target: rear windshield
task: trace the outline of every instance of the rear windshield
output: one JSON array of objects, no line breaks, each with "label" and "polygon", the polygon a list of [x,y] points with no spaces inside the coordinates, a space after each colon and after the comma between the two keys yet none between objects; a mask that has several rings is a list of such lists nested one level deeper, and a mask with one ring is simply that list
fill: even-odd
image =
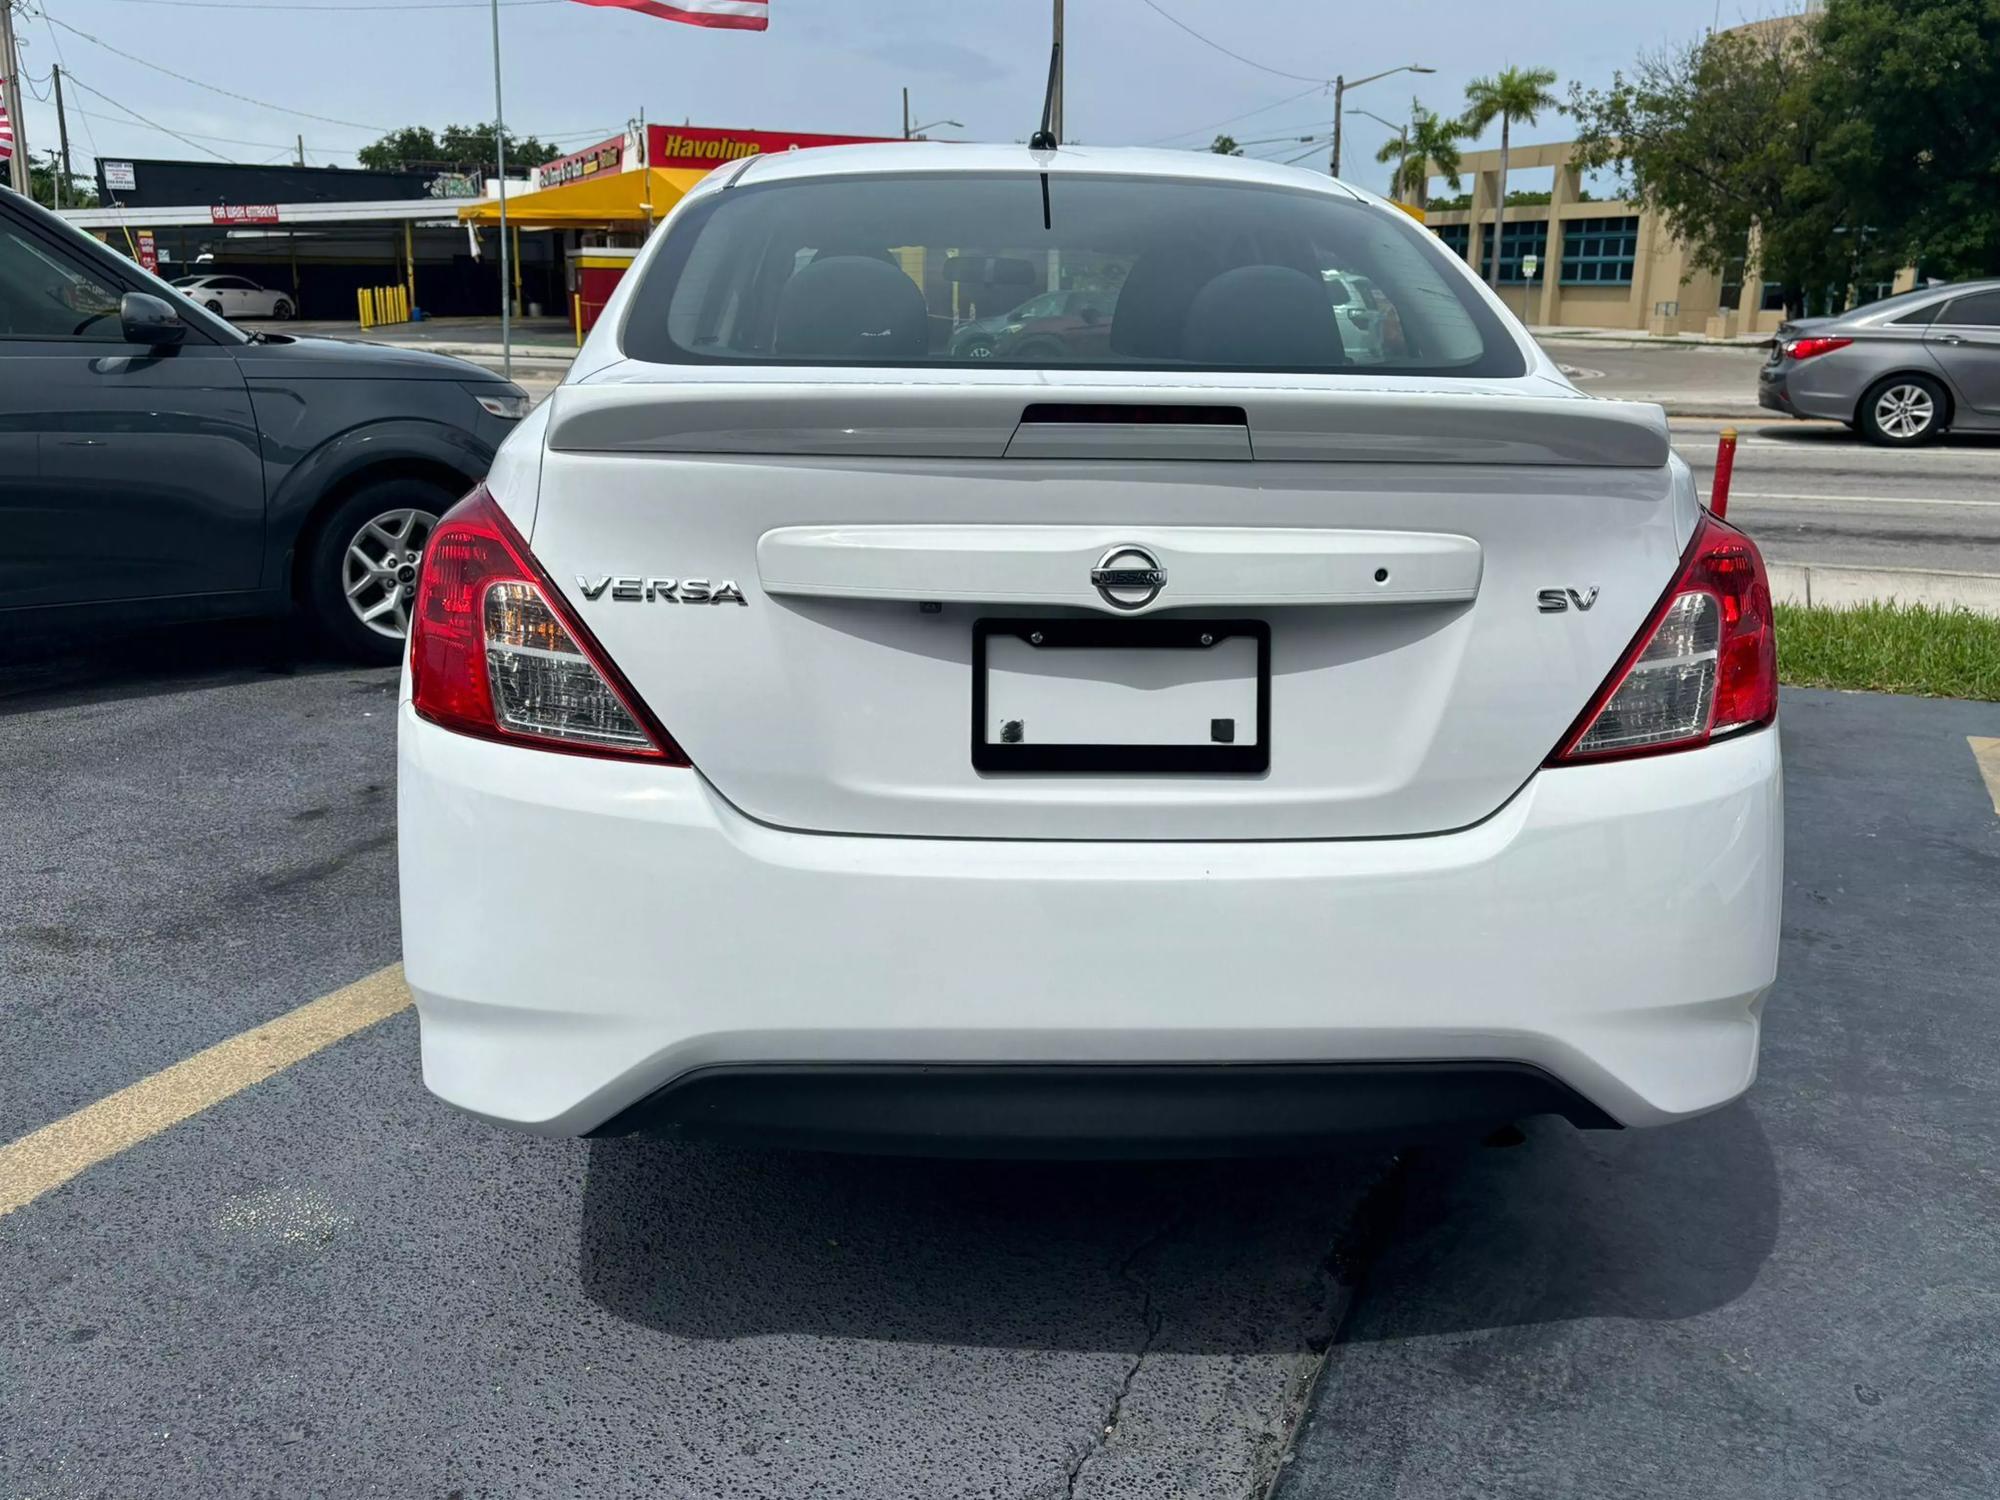
[{"label": "rear windshield", "polygon": [[1041,174],[846,177],[729,188],[688,206],[636,289],[621,336],[626,354],[645,361],[800,365],[997,366],[1274,371],[1500,377],[1524,374],[1525,360],[1499,319],[1465,282],[1436,238],[1402,216],[1326,194],[1255,185],[1057,174]]}]

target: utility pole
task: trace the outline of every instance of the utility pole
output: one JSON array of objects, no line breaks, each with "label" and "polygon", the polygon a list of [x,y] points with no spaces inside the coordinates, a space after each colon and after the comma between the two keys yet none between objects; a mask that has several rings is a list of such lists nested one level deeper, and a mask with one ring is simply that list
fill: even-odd
[{"label": "utility pole", "polygon": [[911,138],[909,102],[909,91],[906,85],[901,91],[902,105],[902,138],[907,141]]},{"label": "utility pole", "polygon": [[495,140],[498,174],[498,195],[500,246],[501,338],[503,346],[503,377],[511,380],[511,320],[513,296],[508,214],[504,114],[502,87],[500,10],[498,0],[492,0],[491,9],[495,87]]},{"label": "utility pole", "polygon": [[59,64],[52,64],[54,98],[58,119],[61,165],[61,174],[58,180],[57,202],[60,206],[64,191],[73,187],[72,163],[67,132],[61,68]]},{"label": "utility pole", "polygon": [[1335,98],[1330,165],[1330,176],[1339,177],[1341,166],[1343,105],[1346,85],[1344,75],[1337,75],[1335,82]]},{"label": "utility pole", "polygon": [[305,151],[302,134],[299,134],[296,139],[297,149],[297,165],[301,167],[306,165]]},{"label": "utility pole", "polygon": [[1062,47],[1064,40],[1064,0],[1053,0],[1053,41],[1059,50],[1053,96],[1051,130],[1058,144],[1064,139],[1063,74],[1064,65]]},{"label": "utility pole", "polygon": [[32,196],[32,172],[25,129],[25,95],[20,86],[21,73],[14,29],[13,0],[0,0],[0,70],[4,70],[7,98],[14,137],[14,153],[9,163],[10,181],[15,190],[26,196]]}]

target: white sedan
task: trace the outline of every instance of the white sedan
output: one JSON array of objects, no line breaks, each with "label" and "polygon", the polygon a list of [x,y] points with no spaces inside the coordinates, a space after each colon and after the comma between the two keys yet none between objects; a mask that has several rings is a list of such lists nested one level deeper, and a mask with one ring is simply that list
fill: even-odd
[{"label": "white sedan", "polygon": [[203,305],[211,312],[232,320],[247,318],[272,318],[287,321],[295,316],[295,304],[291,295],[265,288],[243,277],[221,274],[193,275],[176,278],[171,284],[191,299]]},{"label": "white sedan", "polygon": [[[1758,548],[1704,508],[1657,405],[1584,398],[1465,264],[1390,203],[1315,173],[1197,152],[888,144],[758,156],[720,167],[684,198],[635,264],[564,380],[502,446],[486,482],[440,520],[425,550],[399,712],[401,927],[429,1088],[476,1115],[553,1135],[628,1131],[872,1150],[1177,1155],[1311,1148],[1353,1132],[1482,1131],[1545,1112],[1591,1128],[1663,1126],[1720,1107],[1750,1088],[1779,947],[1783,824],[1772,599]],[[1118,289],[1104,340],[1042,360],[952,353],[954,317],[1068,285]],[[1328,268],[1393,309],[1398,335],[1357,364],[1329,294]]]}]

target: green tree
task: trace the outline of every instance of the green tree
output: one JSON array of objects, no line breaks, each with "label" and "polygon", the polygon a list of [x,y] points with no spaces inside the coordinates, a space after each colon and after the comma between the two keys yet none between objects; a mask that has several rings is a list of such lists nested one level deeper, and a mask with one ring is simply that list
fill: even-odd
[{"label": "green tree", "polygon": [[1468,135],[1464,122],[1439,116],[1413,99],[1411,122],[1402,135],[1382,145],[1375,158],[1380,163],[1398,162],[1397,169],[1390,182],[1391,193],[1420,209],[1426,208],[1431,177],[1440,175],[1454,192],[1462,187],[1460,144]]},{"label": "green tree", "polygon": [[1813,164],[1821,183],[1837,182],[1851,199],[1853,222],[1866,225],[1878,260],[1921,265],[1927,273],[1956,279],[2000,273],[2000,5],[1992,0],[1830,0],[1818,25],[1819,62],[1807,90],[1811,110],[1827,124]]},{"label": "green tree", "polygon": [[[358,165],[366,169],[382,171],[457,171],[489,176],[497,174],[495,130],[489,122],[472,125],[448,125],[439,133],[425,126],[410,126],[394,131],[357,152]],[[538,166],[563,154],[560,148],[532,137],[519,138],[510,131],[505,133],[507,165],[512,169]]]},{"label": "green tree", "polygon": [[[55,188],[60,173],[57,166],[52,162],[48,164],[31,163],[31,195],[34,201],[48,208],[57,208]],[[98,197],[94,185],[89,180],[72,176],[63,186],[60,206],[64,209],[94,207],[98,206]]]},{"label": "green tree", "polygon": [[1490,281],[1498,289],[1501,266],[1500,249],[1508,180],[1512,125],[1517,119],[1533,126],[1542,110],[1560,108],[1560,102],[1550,90],[1558,78],[1554,70],[1538,68],[1523,69],[1509,66],[1494,77],[1477,77],[1466,86],[1467,111],[1463,121],[1469,137],[1482,133],[1497,117],[1501,123],[1499,191],[1495,209]]},{"label": "green tree", "polygon": [[1211,153],[1229,156],[1240,156],[1244,154],[1241,147],[1234,138],[1226,134],[1218,134],[1214,139],[1209,149]]},{"label": "green tree", "polygon": [[1801,310],[1806,289],[1845,288],[1855,281],[1876,279],[1881,261],[1896,259],[1887,241],[1857,228],[1851,186],[1830,168],[1825,146],[1836,125],[1817,97],[1825,63],[1819,24],[1810,18],[1789,18],[1711,35],[1700,41],[1642,57],[1631,75],[1616,74],[1607,90],[1572,89],[1567,111],[1579,121],[1577,164],[1587,170],[1616,166],[1624,196],[1661,216],[1698,266],[1725,275],[1736,265],[1784,286],[1789,311]]}]

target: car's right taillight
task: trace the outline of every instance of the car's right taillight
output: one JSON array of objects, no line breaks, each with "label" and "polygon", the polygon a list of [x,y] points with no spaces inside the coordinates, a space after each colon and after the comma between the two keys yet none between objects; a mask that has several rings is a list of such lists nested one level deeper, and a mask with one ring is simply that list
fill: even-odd
[{"label": "car's right taillight", "polygon": [[1773,722],[1777,704],[1776,652],[1770,589],[1761,556],[1749,536],[1704,511],[1675,579],[1618,664],[1549,759],[1552,766],[1690,749]]},{"label": "car's right taillight", "polygon": [[1844,337],[1804,337],[1790,340],[1783,345],[1783,354],[1795,360],[1805,360],[1850,346],[1854,340]]},{"label": "car's right taillight", "polygon": [[690,764],[565,602],[500,507],[482,485],[443,516],[426,544],[411,627],[412,704],[420,717],[459,733],[547,749],[681,766]]}]

